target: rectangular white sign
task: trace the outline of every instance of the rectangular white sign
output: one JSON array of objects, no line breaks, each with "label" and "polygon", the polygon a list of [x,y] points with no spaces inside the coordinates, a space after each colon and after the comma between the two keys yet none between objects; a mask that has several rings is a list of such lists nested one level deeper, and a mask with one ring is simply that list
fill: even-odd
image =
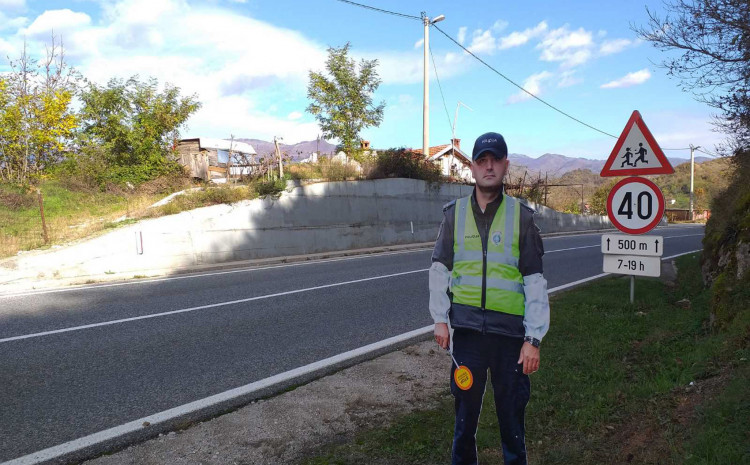
[{"label": "rectangular white sign", "polygon": [[604,272],[629,275],[659,277],[660,275],[661,263],[661,259],[657,257],[625,255],[610,255],[604,254],[603,269]]},{"label": "rectangular white sign", "polygon": [[662,256],[664,240],[662,236],[648,235],[638,236],[619,234],[602,234],[601,248],[602,254],[616,254],[646,256]]}]

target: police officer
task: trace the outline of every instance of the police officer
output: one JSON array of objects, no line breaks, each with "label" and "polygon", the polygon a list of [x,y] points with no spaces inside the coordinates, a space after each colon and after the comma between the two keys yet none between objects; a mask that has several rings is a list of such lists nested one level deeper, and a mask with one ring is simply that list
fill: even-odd
[{"label": "police officer", "polygon": [[434,334],[437,342],[443,349],[449,349],[451,338],[448,322],[453,330],[453,354],[458,364],[468,366],[475,380],[468,390],[459,389],[451,375],[451,391],[455,399],[455,426],[452,453],[452,464],[477,464],[476,433],[488,371],[491,376],[505,465],[526,464],[524,415],[530,392],[529,374],[539,370],[541,341],[549,328],[549,304],[542,266],[543,245],[533,218],[534,211],[515,198],[504,195],[503,180],[508,168],[508,149],[502,134],[491,132],[478,137],[473,148],[471,170],[475,180],[473,195],[450,202],[443,207],[444,216],[432,258],[433,262],[429,273],[430,311],[435,324]]}]

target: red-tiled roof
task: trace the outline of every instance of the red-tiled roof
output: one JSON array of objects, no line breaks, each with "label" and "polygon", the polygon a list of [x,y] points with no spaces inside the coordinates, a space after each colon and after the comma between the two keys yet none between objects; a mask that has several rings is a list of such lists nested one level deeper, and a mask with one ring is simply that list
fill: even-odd
[{"label": "red-tiled roof", "polygon": [[[450,144],[443,144],[445,145],[434,146],[429,148],[429,156],[431,157],[442,151],[447,148],[450,147]],[[410,150],[414,153],[423,154],[423,150],[421,149],[412,149]]]}]

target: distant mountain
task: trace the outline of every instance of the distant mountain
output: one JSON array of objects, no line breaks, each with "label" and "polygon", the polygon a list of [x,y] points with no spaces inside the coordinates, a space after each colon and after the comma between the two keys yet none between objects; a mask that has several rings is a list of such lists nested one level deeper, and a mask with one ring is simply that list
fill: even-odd
[{"label": "distant mountain", "polygon": [[[511,153],[509,157],[512,166],[523,166],[533,173],[547,173],[549,177],[560,177],[566,173],[580,169],[587,169],[595,173],[599,173],[602,169],[606,160],[596,159],[590,159],[579,157],[569,157],[564,155],[547,153],[537,158],[533,158],[526,155]],[[689,161],[689,159],[671,157],[667,157],[674,168]],[[712,159],[707,157],[695,157],[695,163],[702,163]]]},{"label": "distant mountain", "polygon": [[[310,154],[319,150],[323,154],[335,153],[336,146],[324,140],[313,140],[300,142],[293,144],[286,144],[280,143],[280,150],[286,153],[295,161],[307,158]],[[272,141],[266,141],[257,139],[239,138],[238,141],[248,143],[252,145],[258,155],[265,155],[274,153],[275,149]]]},{"label": "distant mountain", "polygon": [[[597,174],[601,171],[606,160],[596,159],[589,159],[581,157],[571,157],[559,154],[547,153],[537,158],[533,158],[523,154],[511,153],[509,158],[513,167],[525,166],[530,173],[547,173],[549,177],[560,177],[566,173],[580,169],[587,169]],[[295,162],[306,158],[312,153],[318,151],[322,154],[336,153],[336,145],[331,144],[324,140],[300,141],[294,144],[280,144],[281,151],[287,153]],[[240,138],[236,140],[251,144],[259,155],[266,155],[275,151],[273,142],[256,139]],[[668,157],[673,167],[689,162],[689,159],[682,158]],[[712,159],[705,157],[695,157],[696,163],[702,163]]]}]

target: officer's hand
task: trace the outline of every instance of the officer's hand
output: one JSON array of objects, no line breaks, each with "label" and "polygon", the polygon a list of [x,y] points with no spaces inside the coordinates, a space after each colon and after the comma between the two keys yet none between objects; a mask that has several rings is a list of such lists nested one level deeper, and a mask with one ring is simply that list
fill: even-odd
[{"label": "officer's hand", "polygon": [[525,341],[522,347],[519,359],[517,362],[519,364],[523,363],[523,373],[528,375],[535,372],[539,369],[540,361],[540,349]]},{"label": "officer's hand", "polygon": [[450,334],[447,323],[435,323],[434,333],[435,339],[439,346],[444,349],[448,349],[450,342]]}]

